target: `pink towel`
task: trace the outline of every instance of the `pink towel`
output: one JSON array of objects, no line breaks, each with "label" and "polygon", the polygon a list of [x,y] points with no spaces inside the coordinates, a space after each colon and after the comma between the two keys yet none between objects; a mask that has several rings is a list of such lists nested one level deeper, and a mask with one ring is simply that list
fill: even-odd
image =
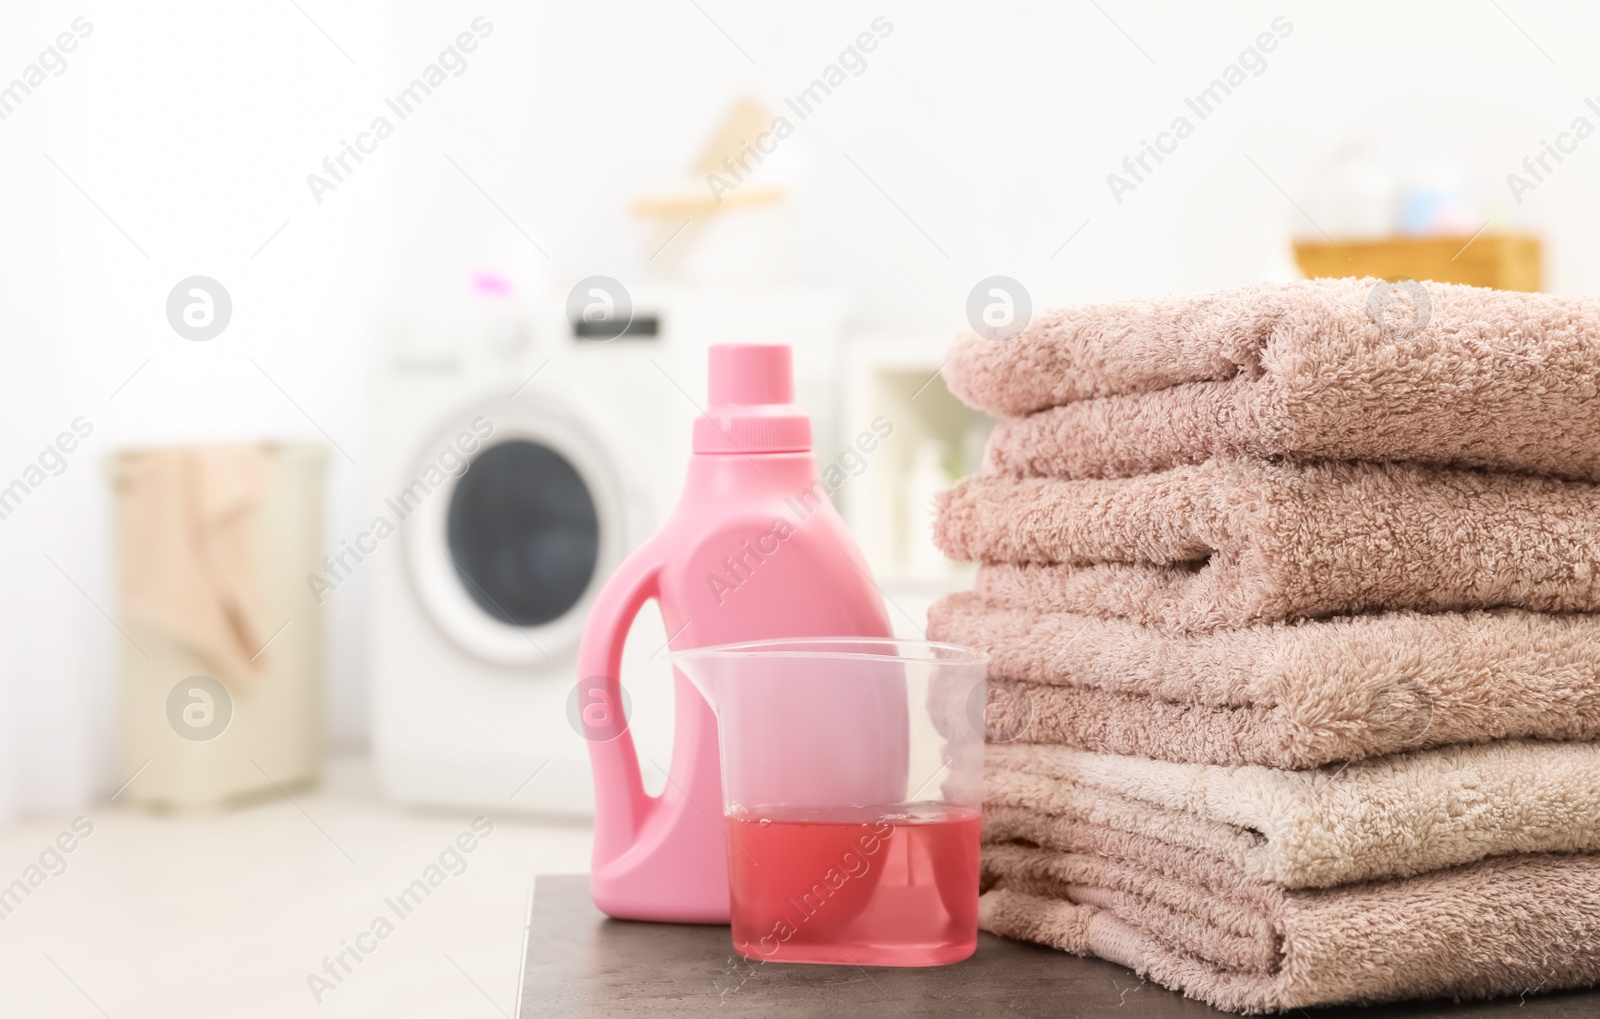
[{"label": "pink towel", "polygon": [[1543,614],[1514,610],[1435,614],[1396,612],[1176,636],[1126,621],[989,605],[972,593],[948,596],[929,610],[929,637],[985,649],[992,655],[988,678],[997,698],[996,736],[1181,762],[1305,768],[1433,746],[1517,738],[1600,740],[1600,616]]},{"label": "pink towel", "polygon": [[1129,476],[1225,455],[1424,461],[1537,472],[1600,481],[1600,301],[1438,284],[1388,284],[1375,280],[1340,279],[1246,286],[1202,296],[1077,307],[1040,314],[1015,338],[994,342],[969,333],[957,340],[944,374],[952,391],[971,406],[1001,415],[1030,415],[999,423],[989,446],[990,461],[1001,471],[1071,477]]},{"label": "pink towel", "polygon": [[1542,611],[1600,611],[1600,486],[1548,478],[1406,464],[1330,462],[1300,464],[1224,459],[1121,480],[1073,480],[972,476],[941,496],[934,538],[949,557],[986,563],[976,589],[994,603],[1124,617],[1178,632],[1385,608],[1433,611],[1514,605]]}]

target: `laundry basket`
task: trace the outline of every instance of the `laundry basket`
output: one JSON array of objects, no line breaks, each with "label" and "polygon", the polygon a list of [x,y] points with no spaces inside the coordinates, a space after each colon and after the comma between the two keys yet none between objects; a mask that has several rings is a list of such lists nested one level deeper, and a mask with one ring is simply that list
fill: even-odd
[{"label": "laundry basket", "polygon": [[155,809],[202,808],[313,784],[321,762],[322,617],[305,577],[318,572],[322,546],[324,450],[308,444],[237,444],[126,450],[111,457],[118,556],[125,773],[134,776],[121,797]]}]

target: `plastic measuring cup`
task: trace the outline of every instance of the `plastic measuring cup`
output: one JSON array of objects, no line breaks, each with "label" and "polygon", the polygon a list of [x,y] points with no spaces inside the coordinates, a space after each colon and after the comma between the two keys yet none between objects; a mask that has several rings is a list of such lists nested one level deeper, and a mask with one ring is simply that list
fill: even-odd
[{"label": "plastic measuring cup", "polygon": [[670,658],[705,697],[718,718],[734,948],[746,957],[768,961],[897,966],[941,965],[965,959],[976,944],[987,654],[951,644],[872,638],[796,638],[715,646],[676,652]]}]

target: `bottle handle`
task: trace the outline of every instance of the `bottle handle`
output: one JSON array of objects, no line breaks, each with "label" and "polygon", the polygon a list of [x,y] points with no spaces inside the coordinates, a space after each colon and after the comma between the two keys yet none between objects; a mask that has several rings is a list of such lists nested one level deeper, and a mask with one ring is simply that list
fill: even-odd
[{"label": "bottle handle", "polygon": [[642,549],[626,561],[602,589],[592,609],[579,649],[578,712],[582,734],[588,743],[593,776],[595,800],[594,862],[597,868],[625,853],[633,844],[656,800],[643,789],[640,763],[624,711],[620,679],[624,643],[636,617],[646,602],[659,599],[660,562]]}]

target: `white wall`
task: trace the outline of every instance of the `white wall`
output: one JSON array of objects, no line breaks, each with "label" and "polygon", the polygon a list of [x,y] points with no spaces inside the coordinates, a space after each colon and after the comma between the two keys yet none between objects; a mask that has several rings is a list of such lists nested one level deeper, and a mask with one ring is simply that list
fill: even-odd
[{"label": "white wall", "polygon": [[[114,604],[100,457],[119,444],[248,435],[334,437],[354,461],[332,460],[330,534],[349,534],[364,514],[362,461],[374,442],[365,420],[366,326],[390,297],[461,295],[472,270],[494,264],[526,283],[604,272],[629,280],[647,275],[643,237],[623,208],[641,190],[676,184],[731,100],[748,95],[779,109],[881,13],[894,31],[762,168],[793,187],[786,280],[849,288],[862,330],[925,333],[935,348],[960,325],[967,290],[981,277],[1004,272],[1029,286],[1036,304],[1205,289],[1255,279],[1304,221],[1274,183],[1304,206],[1315,167],[1345,138],[1366,138],[1398,172],[1444,157],[1460,162],[1497,225],[1535,227],[1549,239],[1548,288],[1588,293],[1600,282],[1600,141],[1589,141],[1518,208],[1503,178],[1600,94],[1599,11],[1578,3],[1372,3],[1191,5],[1144,3],[841,4],[772,8],[726,2],[425,5],[305,0],[295,4],[43,4],[0,12],[0,80],[19,71],[79,14],[95,25],[67,64],[0,125],[0,481],[9,480],[77,414],[96,422],[94,440],[0,528],[0,711],[0,802],[61,800],[116,786],[113,661],[118,635],[94,606]],[[304,178],[479,13],[496,26],[468,63],[319,206]],[[1281,14],[1294,31],[1243,86],[1138,189],[1115,204],[1104,179]],[[330,737],[356,746],[366,738],[360,587],[330,606]],[[219,278],[234,296],[234,322],[218,340],[191,344],[167,327],[162,304],[177,279],[196,273]],[[514,228],[446,157],[446,153],[519,225]]]}]

